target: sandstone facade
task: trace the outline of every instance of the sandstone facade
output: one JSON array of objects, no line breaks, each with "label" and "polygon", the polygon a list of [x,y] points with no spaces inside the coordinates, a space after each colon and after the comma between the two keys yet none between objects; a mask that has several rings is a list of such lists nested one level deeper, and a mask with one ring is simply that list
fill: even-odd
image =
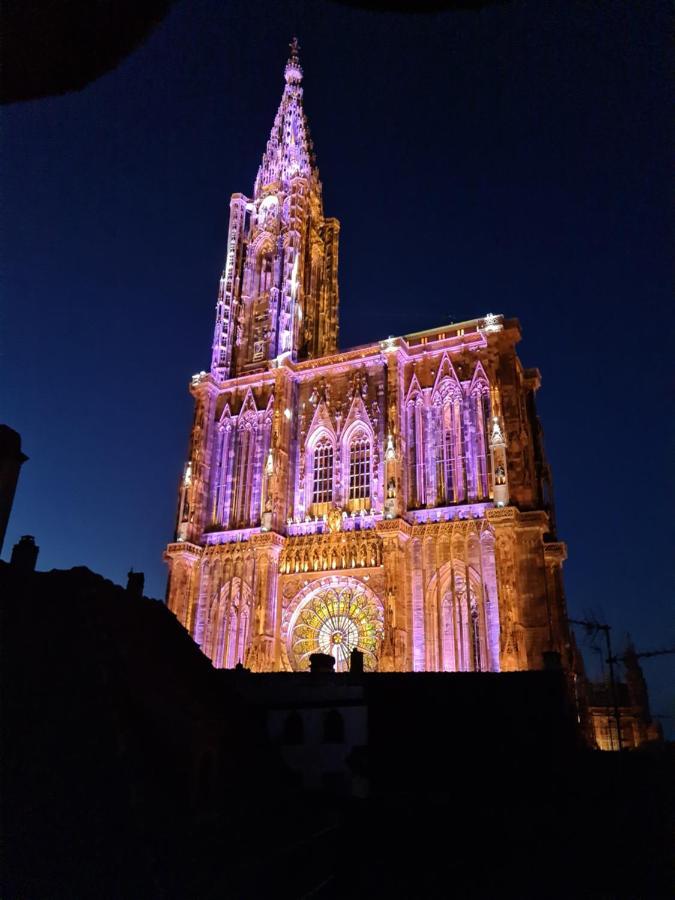
[{"label": "sandstone facade", "polygon": [[233,195],[225,266],[219,292],[211,369],[192,378],[195,413],[189,452],[180,487],[176,540],[167,547],[169,606],[218,668],[242,663],[257,671],[304,670],[311,652],[330,652],[342,671],[354,646],[364,651],[366,669],[382,671],[499,671],[541,668],[544,651],[558,651],[567,666],[571,660],[561,569],[567,552],[556,536],[550,477],[534,398],[541,380],[537,370],[524,368],[515,351],[521,332],[517,321],[493,314],[344,351],[338,351],[338,222],[324,216],[320,182],[302,104],[302,71],[294,44],[285,71],[285,89],[251,197]]}]

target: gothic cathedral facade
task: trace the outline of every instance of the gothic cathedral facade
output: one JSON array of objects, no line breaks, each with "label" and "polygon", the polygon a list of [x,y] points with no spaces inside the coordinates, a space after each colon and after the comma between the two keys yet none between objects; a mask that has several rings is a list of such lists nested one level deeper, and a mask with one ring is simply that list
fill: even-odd
[{"label": "gothic cathedral facade", "polygon": [[338,672],[347,669],[351,648],[361,649],[367,671],[500,671],[541,668],[545,651],[556,651],[569,665],[571,654],[561,571],[567,550],[556,538],[550,480],[534,398],[541,379],[537,370],[524,368],[515,351],[521,334],[518,321],[493,314],[348,350],[338,350],[338,221],[324,216],[322,191],[302,102],[302,71],[295,42],[285,69],[284,91],[251,196],[232,195],[226,259],[219,290],[211,367],[192,378],[195,412],[188,458],[181,480],[176,535],[164,554],[169,567],[168,605],[217,668],[241,663],[255,671],[305,670],[314,651],[333,654]]}]

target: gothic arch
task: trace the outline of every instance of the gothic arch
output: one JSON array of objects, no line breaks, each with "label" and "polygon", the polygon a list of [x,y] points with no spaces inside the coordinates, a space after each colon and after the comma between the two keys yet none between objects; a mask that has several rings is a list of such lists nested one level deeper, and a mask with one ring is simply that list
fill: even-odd
[{"label": "gothic arch", "polygon": [[343,430],[340,445],[343,498],[346,504],[356,509],[369,508],[374,501],[375,442],[372,426],[369,420],[360,417],[355,419]]},{"label": "gothic arch", "polygon": [[467,391],[468,395],[473,395],[475,391],[479,390],[482,391],[489,390],[490,383],[482,363],[478,361],[475,367],[472,378]]},{"label": "gothic arch", "polygon": [[439,397],[444,402],[449,395],[461,395],[462,391],[462,387],[453,365],[447,354],[448,353],[444,353],[441,360],[433,387],[432,394],[433,398]]},{"label": "gothic arch", "polygon": [[405,400],[406,406],[411,400],[414,401],[422,396],[422,391],[416,374],[413,374],[411,380],[408,390],[405,396]]},{"label": "gothic arch", "polygon": [[239,662],[243,662],[248,641],[252,592],[250,586],[239,576],[234,575],[228,583],[222,586],[219,593],[217,625],[213,638],[211,656],[214,666],[221,668],[232,668]]},{"label": "gothic arch", "polygon": [[251,387],[246,390],[238,416],[239,423],[243,419],[250,419],[252,415],[257,415],[258,409]]},{"label": "gothic arch", "polygon": [[[368,668],[377,668],[384,630],[384,608],[381,599],[371,588],[358,578],[342,575],[333,575],[311,581],[295,595],[283,613],[281,627],[281,639],[294,669],[302,668],[306,661],[301,662],[293,647],[293,642],[298,636],[297,628],[301,626],[300,618],[304,611],[308,611],[315,601],[321,601],[326,620],[324,629],[342,630],[366,652],[366,664]],[[316,649],[326,651],[323,645],[318,644]],[[327,597],[332,591],[336,595]]]},{"label": "gothic arch", "polygon": [[224,427],[230,422],[232,417],[231,410],[229,403],[225,402],[221,413],[218,421],[220,427]]},{"label": "gothic arch", "polygon": [[425,463],[426,449],[424,414],[425,406],[424,397],[415,374],[406,397],[404,425],[406,435],[407,455],[406,467],[407,475],[407,502],[409,507],[416,508],[423,506],[426,501],[426,490],[427,468]]},{"label": "gothic arch", "polygon": [[306,443],[305,452],[305,509],[309,509],[315,504],[321,504],[332,503],[335,497],[335,467],[337,460],[337,440],[332,426],[321,421],[312,431]]},{"label": "gothic arch", "polygon": [[468,391],[469,402],[468,418],[469,432],[466,436],[466,446],[471,459],[470,495],[472,499],[485,500],[490,496],[491,480],[491,464],[489,442],[491,419],[490,384],[480,360],[476,366]]},{"label": "gothic arch", "polygon": [[499,622],[493,557],[489,559],[494,544],[487,532],[478,530],[463,534],[458,532],[450,538],[451,556],[430,579],[426,593],[429,598],[440,597],[439,624],[442,651],[441,668],[446,671],[499,671]]},{"label": "gothic arch", "polygon": [[430,493],[437,504],[446,505],[463,501],[466,496],[466,477],[465,444],[463,418],[463,390],[455,371],[446,355],[444,355],[432,393],[432,426],[435,439],[429,449],[431,469],[429,473]]}]

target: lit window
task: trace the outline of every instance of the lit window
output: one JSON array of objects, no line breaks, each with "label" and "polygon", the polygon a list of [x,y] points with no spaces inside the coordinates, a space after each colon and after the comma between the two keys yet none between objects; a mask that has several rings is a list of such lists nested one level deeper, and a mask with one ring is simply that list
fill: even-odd
[{"label": "lit window", "polygon": [[349,500],[369,499],[370,495],[370,441],[364,436],[357,436],[350,445],[349,466]]},{"label": "lit window", "polygon": [[314,452],[313,481],[312,502],[316,504],[321,503],[327,503],[332,501],[333,481],[333,470],[334,454],[333,447],[329,440],[323,439],[318,442]]}]

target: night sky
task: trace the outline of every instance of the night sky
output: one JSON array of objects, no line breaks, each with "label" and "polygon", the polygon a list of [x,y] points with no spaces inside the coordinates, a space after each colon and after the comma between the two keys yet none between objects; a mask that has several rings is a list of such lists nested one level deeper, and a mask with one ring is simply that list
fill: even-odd
[{"label": "night sky", "polygon": [[[566,589],[571,615],[609,621],[617,645],[629,631],[639,650],[675,644],[673,564],[673,414],[671,270],[671,107],[669,3],[519,2],[419,16],[365,12],[335,3],[202,2],[179,3],[144,45],[112,71],[78,93],[6,107],[2,126],[2,419],[20,432],[27,455],[5,545],[5,558],[21,533],[35,534],[43,569],[84,565],[122,584],[130,566],[146,573],[146,594],[163,597],[166,578],[161,552],[173,533],[178,484],[191,426],[190,375],[209,366],[216,294],[223,261],[231,192],[249,193],[281,95],[288,41],[297,31],[305,74],[305,104],[324,185],[325,213],[341,220],[340,273],[342,347],[495,312],[519,318],[523,328],[520,358],[544,374],[539,403],[556,490],[559,536],[567,542]],[[644,661],[654,712],[673,716],[673,656]]]}]

